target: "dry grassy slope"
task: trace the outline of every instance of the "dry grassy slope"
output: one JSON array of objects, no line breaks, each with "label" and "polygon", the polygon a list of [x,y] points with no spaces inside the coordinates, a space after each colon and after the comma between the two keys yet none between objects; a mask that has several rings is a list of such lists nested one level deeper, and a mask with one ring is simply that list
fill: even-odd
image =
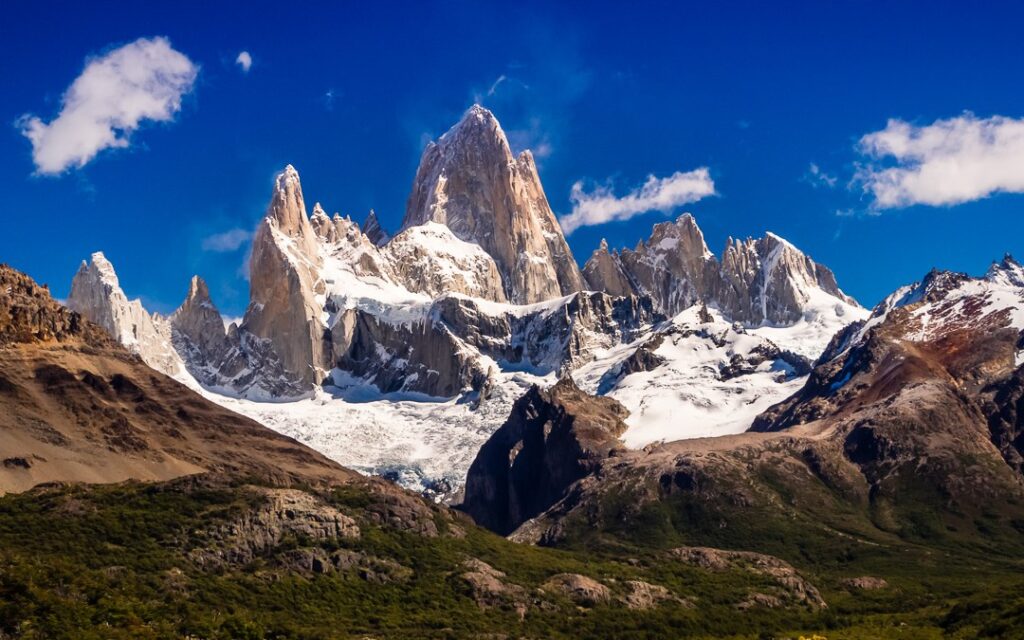
[{"label": "dry grassy slope", "polygon": [[295,441],[211,403],[179,383],[147,367],[141,360],[110,340],[103,331],[52,300],[48,291],[13,269],[0,264],[0,492],[22,491],[43,482],[116,482],[130,479],[161,480],[208,471],[281,484],[329,484],[346,482],[358,476]]}]

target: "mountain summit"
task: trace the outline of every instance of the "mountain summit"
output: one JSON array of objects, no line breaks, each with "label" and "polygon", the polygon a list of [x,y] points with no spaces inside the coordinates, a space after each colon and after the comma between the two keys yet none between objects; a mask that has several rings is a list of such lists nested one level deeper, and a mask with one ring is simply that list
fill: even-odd
[{"label": "mountain summit", "polygon": [[426,147],[408,200],[403,229],[433,221],[446,225],[459,239],[477,244],[493,257],[501,273],[505,295],[513,303],[526,304],[570,294],[585,288],[583,279],[544,193],[532,154],[528,150],[514,156],[504,132],[493,114],[479,105],[473,105],[452,129]]}]

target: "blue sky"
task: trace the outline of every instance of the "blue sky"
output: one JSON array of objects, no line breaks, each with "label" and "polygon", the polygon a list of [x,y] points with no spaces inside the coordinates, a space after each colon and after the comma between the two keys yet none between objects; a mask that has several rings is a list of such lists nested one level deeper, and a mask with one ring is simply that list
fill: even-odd
[{"label": "blue sky", "polygon": [[[573,211],[572,186],[625,196],[648,180],[706,167],[717,194],[689,204],[577,229],[568,238],[581,263],[605,236],[613,246],[634,245],[656,222],[686,210],[693,212],[717,254],[728,237],[779,233],[834,270],[842,287],[867,305],[935,266],[978,273],[1005,252],[1024,254],[1024,148],[1020,118],[1024,117],[1024,9],[1010,2],[973,9],[965,3],[685,3],[681,2],[579,3],[362,2],[356,3],[165,3],[90,3],[88,8],[39,2],[8,5],[0,32],[0,217],[0,259],[29,273],[64,297],[80,260],[102,249],[117,267],[125,290],[155,310],[170,311],[179,303],[194,272],[208,279],[215,302],[228,314],[241,314],[247,301],[244,232],[255,227],[266,206],[273,174],[289,162],[299,170],[308,202],[361,219],[372,206],[391,231],[399,225],[424,141],[441,134],[477,99],[495,112],[517,148],[534,148],[547,195],[559,216]],[[142,38],[165,37],[191,68],[177,79],[181,97],[162,117],[142,117],[121,148],[101,149],[84,164],[45,174],[64,158],[54,121],[63,108],[62,97],[86,66]],[[50,165],[37,167],[28,135],[33,117],[47,138]],[[248,71],[235,61],[242,50],[252,57]]]}]

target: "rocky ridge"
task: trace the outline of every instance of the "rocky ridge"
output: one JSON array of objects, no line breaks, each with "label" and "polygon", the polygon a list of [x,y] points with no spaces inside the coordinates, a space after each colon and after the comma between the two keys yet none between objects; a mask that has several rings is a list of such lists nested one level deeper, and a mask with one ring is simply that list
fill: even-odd
[{"label": "rocky ridge", "polygon": [[735,240],[729,237],[721,262],[711,253],[692,214],[684,214],[675,221],[656,224],[649,239],[638,244],[634,250],[611,251],[604,240],[584,266],[583,272],[590,288],[618,295],[644,295],[650,297],[658,310],[671,316],[698,303],[713,305],[731,320],[753,326],[764,324],[785,325],[793,324],[809,313],[833,313],[842,314],[846,307],[858,308],[857,303],[839,289],[834,276],[828,268],[815,262],[782,238],[770,233],[759,239]]}]

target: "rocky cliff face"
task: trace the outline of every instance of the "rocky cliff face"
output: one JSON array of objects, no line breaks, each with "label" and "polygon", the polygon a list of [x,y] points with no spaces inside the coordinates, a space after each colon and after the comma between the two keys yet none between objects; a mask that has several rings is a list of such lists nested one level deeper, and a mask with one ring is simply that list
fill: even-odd
[{"label": "rocky cliff face", "polygon": [[433,221],[447,226],[459,238],[478,245],[495,260],[501,274],[505,296],[514,303],[528,304],[566,295],[584,288],[583,280],[544,193],[532,155],[528,150],[514,157],[506,137],[493,113],[475,104],[457,125],[424,151],[407,206],[403,229]]},{"label": "rocky cliff face", "polygon": [[614,296],[635,295],[638,289],[628,277],[618,252],[611,252],[606,240],[602,239],[598,248],[594,252],[586,263],[582,272],[585,281],[592,290],[605,292]]},{"label": "rocky cliff face", "polygon": [[187,374],[203,387],[224,393],[263,400],[268,399],[298,397],[307,389],[301,380],[286,370],[276,352],[269,343],[240,329],[234,324],[225,328],[223,318],[210,298],[207,286],[201,278],[194,275],[184,302],[168,319],[171,328],[172,340],[171,345],[180,357]]},{"label": "rocky cliff face", "polygon": [[712,296],[735,320],[755,325],[763,322],[786,325],[794,323],[802,317],[807,309],[816,305],[841,304],[857,307],[857,303],[839,289],[834,276],[828,268],[816,263],[788,242],[770,232],[765,237],[755,240],[729,240],[721,262],[720,277],[714,284]]},{"label": "rocky cliff face", "polygon": [[477,523],[504,535],[510,533],[527,520],[542,513],[563,497],[571,484],[590,473],[622,443],[617,438],[626,430],[624,408],[614,400],[589,396],[578,389],[570,378],[565,378],[548,390],[535,387],[516,402],[508,419],[482,447],[467,476],[465,498],[461,508],[471,515]]},{"label": "rocky cliff face", "polygon": [[102,327],[116,340],[138,355],[151,367],[173,377],[182,376],[185,366],[171,345],[171,328],[164,318],[150,315],[143,307],[139,300],[129,300],[122,290],[117,276],[112,265],[100,251],[92,254],[89,262],[83,261],[73,280],[70,294],[67,300],[68,308],[79,313],[92,322]]},{"label": "rocky cliff face", "polygon": [[254,237],[250,265],[250,302],[242,324],[243,330],[269,342],[287,370],[296,376],[308,387],[320,382],[329,368],[323,345],[325,329],[322,307],[325,285],[320,277],[321,257],[316,233],[307,215],[298,173],[289,165],[276,179],[272,198],[265,218],[260,224]]},{"label": "rocky cliff face", "polygon": [[715,306],[729,319],[754,327],[764,323],[785,326],[795,323],[809,314],[835,314],[835,308],[859,308],[856,302],[840,290],[831,271],[812,260],[787,241],[771,233],[760,239],[734,240],[730,238],[720,261],[710,252],[691,214],[684,214],[675,221],[656,224],[651,237],[634,248],[611,253],[605,242],[590,258],[583,271],[591,288],[619,295],[627,293],[650,296],[660,311],[673,315],[699,302]]}]

